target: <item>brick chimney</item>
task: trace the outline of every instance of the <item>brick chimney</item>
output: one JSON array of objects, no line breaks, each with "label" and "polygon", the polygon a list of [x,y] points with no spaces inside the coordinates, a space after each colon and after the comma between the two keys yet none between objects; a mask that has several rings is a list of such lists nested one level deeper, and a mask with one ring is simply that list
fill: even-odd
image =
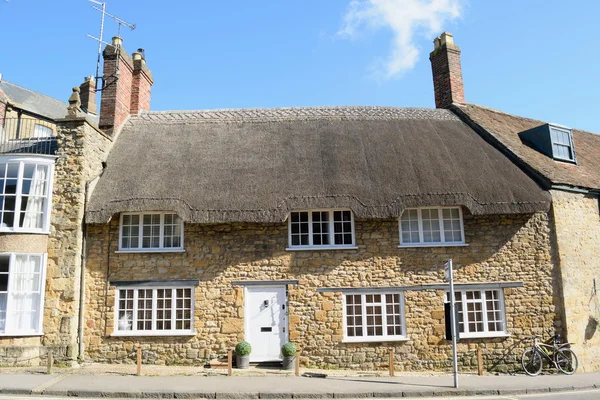
[{"label": "brick chimney", "polygon": [[80,91],[81,107],[86,113],[90,114],[97,115],[97,107],[95,99],[96,95],[96,84],[93,76],[85,77],[85,81],[80,86]]},{"label": "brick chimney", "polygon": [[434,40],[434,49],[430,54],[430,59],[432,68],[436,108],[449,108],[452,103],[465,103],[464,90],[460,57],[460,48],[454,44],[452,34],[445,32]]},{"label": "brick chimney", "polygon": [[152,74],[146,65],[145,57],[143,49],[139,49],[132,54],[133,58],[133,74],[131,96],[131,103],[130,110],[131,114],[136,114],[140,111],[147,111],[150,109],[151,89],[153,82]]},{"label": "brick chimney", "polygon": [[129,115],[144,110],[148,110],[150,106],[150,91],[152,83],[152,76],[145,63],[143,52],[135,52],[133,60],[122,47],[122,39],[118,37],[112,37],[112,45],[107,45],[103,52],[104,61],[103,74],[104,82],[101,97],[99,128],[112,135],[118,130]]}]

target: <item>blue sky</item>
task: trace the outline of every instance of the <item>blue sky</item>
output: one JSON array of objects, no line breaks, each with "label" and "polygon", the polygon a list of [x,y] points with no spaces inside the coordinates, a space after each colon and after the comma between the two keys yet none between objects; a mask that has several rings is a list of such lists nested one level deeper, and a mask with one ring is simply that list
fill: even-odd
[{"label": "blue sky", "polygon": [[[600,53],[598,42],[599,1],[511,0],[298,0],[229,1],[175,0],[170,2],[149,0],[107,1],[107,11],[137,25],[135,30],[121,29],[125,47],[130,53],[143,46],[155,80],[152,97],[152,110],[331,105],[374,105],[434,107],[431,70],[428,58],[433,38],[444,30],[452,32],[456,43],[461,47],[466,100],[516,114],[600,133]],[[100,15],[87,0],[0,0],[0,72],[6,80],[65,101],[69,97],[71,87],[81,84],[84,76],[95,74],[97,43],[86,37],[86,32],[98,36]],[[117,32],[117,25],[107,19],[105,34],[107,40]]]}]

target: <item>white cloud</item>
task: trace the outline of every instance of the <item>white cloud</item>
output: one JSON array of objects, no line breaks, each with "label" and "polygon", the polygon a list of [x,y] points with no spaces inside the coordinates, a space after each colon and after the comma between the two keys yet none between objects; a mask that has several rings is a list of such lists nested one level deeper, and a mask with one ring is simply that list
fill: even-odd
[{"label": "white cloud", "polygon": [[425,35],[433,39],[435,35],[441,33],[443,24],[460,16],[461,9],[460,4],[462,0],[351,0],[345,15],[342,28],[338,31],[338,35],[349,38],[355,38],[365,30],[391,29],[393,36],[393,40],[388,58],[375,66],[376,76],[387,79],[400,76],[404,72],[413,68],[419,58],[419,50],[415,43],[415,35]]}]

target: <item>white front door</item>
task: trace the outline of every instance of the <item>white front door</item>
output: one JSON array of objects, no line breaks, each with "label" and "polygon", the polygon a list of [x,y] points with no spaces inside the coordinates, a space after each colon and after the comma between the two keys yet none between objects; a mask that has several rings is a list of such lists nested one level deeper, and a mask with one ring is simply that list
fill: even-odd
[{"label": "white front door", "polygon": [[282,360],[280,350],[287,340],[287,311],[286,290],[286,286],[247,286],[245,296],[245,340],[251,344],[252,348],[250,356],[250,361],[254,362]]}]

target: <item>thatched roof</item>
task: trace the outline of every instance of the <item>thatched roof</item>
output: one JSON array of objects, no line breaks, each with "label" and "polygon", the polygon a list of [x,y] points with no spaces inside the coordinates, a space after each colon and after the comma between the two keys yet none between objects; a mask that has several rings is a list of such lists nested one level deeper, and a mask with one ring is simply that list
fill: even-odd
[{"label": "thatched roof", "polygon": [[539,151],[528,145],[520,138],[519,133],[546,124],[542,121],[516,116],[488,108],[471,104],[453,105],[455,111],[473,123],[480,127],[495,140],[498,144],[511,153],[531,171],[543,180],[548,188],[552,185],[561,185],[592,189],[600,189],[600,135],[576,129],[572,129],[573,142],[577,160],[577,165],[570,163],[555,160]]},{"label": "thatched roof", "polygon": [[127,211],[174,210],[187,222],[205,223],[243,221],[254,222],[272,222],[284,220],[290,210],[307,208],[350,207],[359,218],[387,218],[399,216],[405,207],[447,205],[465,205],[475,214],[526,213],[549,209],[550,197],[519,169],[448,110],[381,107],[324,107],[307,108],[148,112],[130,118],[117,139],[107,161],[107,167],[92,195],[86,215],[87,223],[106,223],[115,213]]}]

